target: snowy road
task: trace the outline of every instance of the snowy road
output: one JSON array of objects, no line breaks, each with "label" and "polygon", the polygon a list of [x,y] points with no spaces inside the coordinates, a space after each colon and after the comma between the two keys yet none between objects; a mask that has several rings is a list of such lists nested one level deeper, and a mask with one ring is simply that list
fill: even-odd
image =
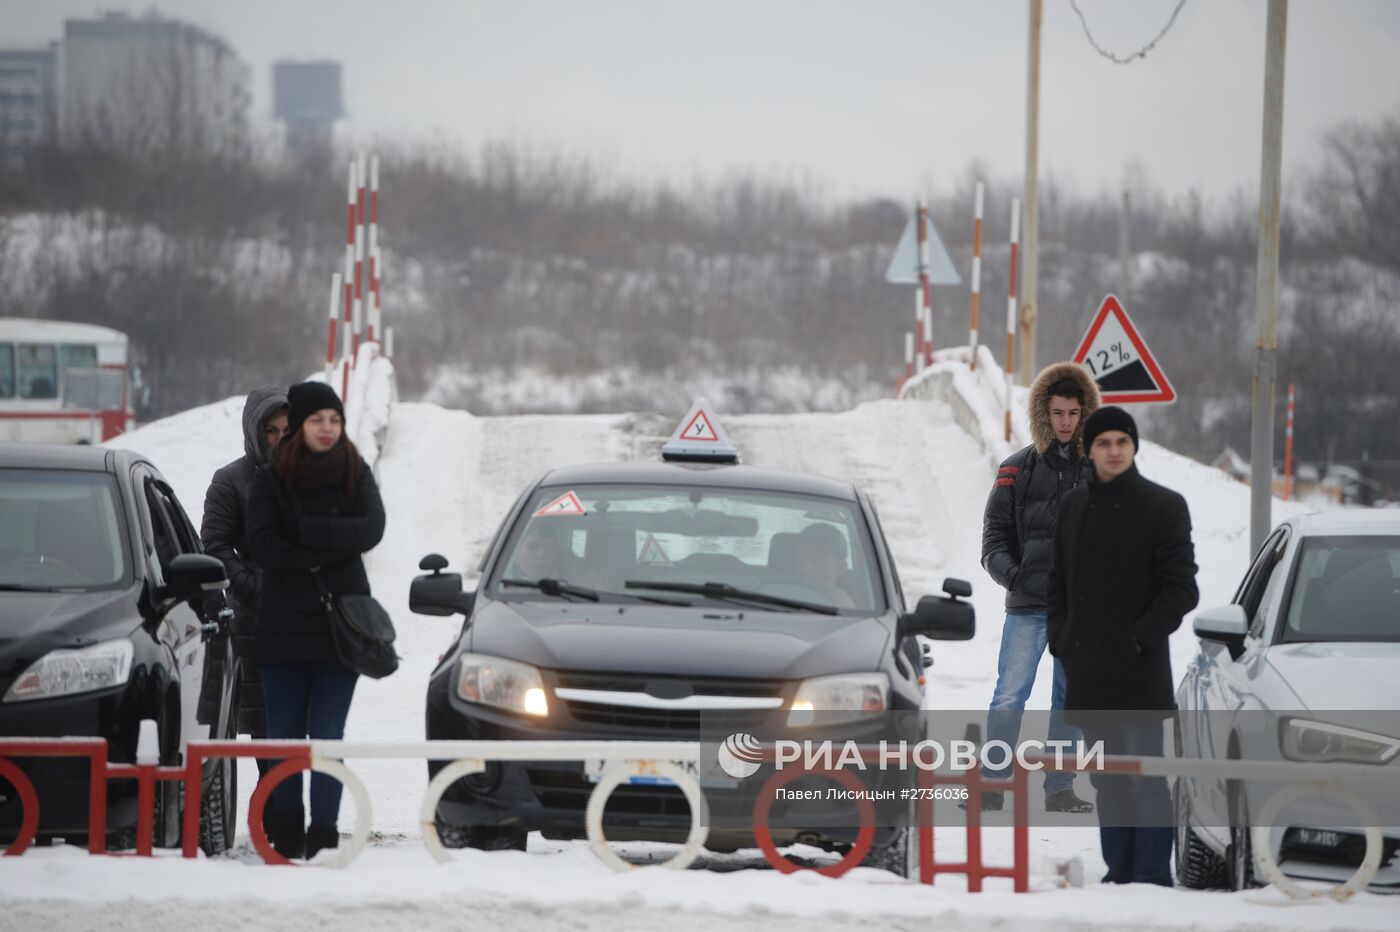
[{"label": "snowy road", "polygon": [[[854,928],[1119,928],[1204,929],[1265,928],[1394,928],[1400,904],[1377,897],[1288,909],[1273,890],[1236,895],[1096,888],[1054,891],[1038,872],[1043,858],[1080,856],[1091,880],[1102,870],[1093,829],[1032,830],[1033,894],[1017,896],[1000,880],[979,896],[968,895],[957,877],[926,889],[868,869],[837,879],[732,868],[762,865],[754,853],[706,859],[711,870],[612,873],[582,845],[532,839],[528,854],[463,852],[452,866],[436,867],[418,842],[417,811],[426,780],[422,762],[351,762],[373,797],[375,844],[347,871],[297,871],[260,866],[243,840],[233,857],[195,862],[94,859],[60,846],[0,865],[0,929],[67,929],[339,928],[414,929],[481,924],[508,930],[554,924],[603,929],[726,927],[770,930],[809,925],[812,914]],[[440,551],[469,576],[500,521],[525,484],[549,468],[566,464],[652,457],[674,424],[662,415],[478,417],[425,404],[396,405],[378,471],[389,518],[385,541],[367,560],[375,592],[396,617],[404,662],[395,677],[360,684],[347,729],[348,740],[387,741],[421,738],[425,679],[462,620],[412,615],[406,610],[408,585],[423,554]],[[970,642],[937,644],[925,703],[932,708],[984,709],[993,688],[1003,595],[978,566],[981,513],[996,463],[939,402],[886,401],[838,414],[726,417],[725,423],[748,463],[816,472],[854,481],[870,494],[880,513],[909,599],[938,590],[945,575],[974,583],[980,634]],[[1146,474],[1184,492],[1192,505],[1203,606],[1227,601],[1246,563],[1248,492],[1219,473],[1147,444],[1139,460]],[[144,428],[121,441],[152,456],[197,519],[209,475],[239,452],[238,400],[212,405]],[[1010,830],[989,829],[984,844],[987,862],[1010,863]],[[1187,622],[1172,642],[1177,670],[1196,647]],[[941,859],[962,855],[959,831],[939,834]],[[1048,705],[1048,658],[1030,704]],[[240,787],[245,812],[253,774],[248,764]],[[355,818],[347,799],[342,828]]]}]

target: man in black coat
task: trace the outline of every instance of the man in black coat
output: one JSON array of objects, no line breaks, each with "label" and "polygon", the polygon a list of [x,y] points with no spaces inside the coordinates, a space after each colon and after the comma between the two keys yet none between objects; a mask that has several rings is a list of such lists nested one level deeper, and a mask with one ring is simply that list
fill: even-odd
[{"label": "man in black coat", "polygon": [[[1085,441],[1094,470],[1089,485],[1064,496],[1056,532],[1048,623],[1051,652],[1063,661],[1067,679],[1065,712],[1084,732],[1086,742],[1102,741],[1109,755],[1161,756],[1163,745],[1162,721],[1176,708],[1167,639],[1199,601],[1189,513],[1184,497],[1141,476],[1133,463],[1139,442],[1135,422],[1123,409],[1109,406],[1098,410],[1085,424]],[[1165,779],[1114,777],[1096,773],[1090,779],[1097,790],[1102,852],[1109,869],[1105,882],[1145,882],[1171,886],[1172,810]]]},{"label": "man in black coat", "polygon": [[[246,518],[248,497],[256,469],[267,462],[272,447],[287,429],[287,390],[279,387],[260,387],[249,393],[242,414],[244,455],[216,471],[206,494],[200,533],[205,552],[223,561],[231,585],[227,593],[234,615],[231,631],[234,654],[240,663],[239,698],[237,713],[237,732],[263,738],[266,733],[265,712],[262,685],[253,657],[253,639],[257,606],[261,588],[261,570],[251,559]],[[211,647],[206,653],[205,679],[198,706],[199,721],[212,724],[219,711],[218,687],[222,681],[223,651]],[[259,771],[266,770],[269,762],[258,759]]]},{"label": "man in black coat", "polygon": [[[1071,490],[1087,482],[1090,469],[1082,443],[1082,422],[1100,406],[1099,391],[1093,378],[1082,366],[1063,361],[1046,367],[1033,382],[1028,397],[1028,413],[1033,443],[1011,455],[1001,464],[985,508],[981,563],[991,577],[1006,590],[1006,612],[998,658],[998,678],[988,714],[988,739],[1017,744],[1023,715],[1047,641],[1046,616],[1048,583],[1053,561],[1053,544],[1060,499]],[[1047,773],[1044,787],[1047,811],[1088,812],[1094,807],[1073,792],[1073,773]],[[1051,715],[1048,738],[1053,741],[1072,740],[1079,736],[1061,720],[1066,679],[1058,660],[1052,664]],[[1003,793],[989,790],[982,795],[984,809],[1002,809]],[[984,776],[997,780],[1010,777],[1010,767],[999,770],[984,768]]]}]

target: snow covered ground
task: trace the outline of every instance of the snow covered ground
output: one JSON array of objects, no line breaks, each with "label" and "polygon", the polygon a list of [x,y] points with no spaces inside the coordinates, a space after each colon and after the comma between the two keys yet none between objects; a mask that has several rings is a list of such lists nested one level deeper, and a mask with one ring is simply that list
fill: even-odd
[{"label": "snow covered ground", "polygon": [[[1400,901],[1380,897],[1292,906],[1273,889],[1231,894],[1099,886],[1092,882],[1103,870],[1094,829],[1034,829],[1031,844],[1034,893],[1014,895],[1007,880],[990,880],[983,894],[969,895],[960,877],[943,877],[932,889],[864,868],[837,879],[767,870],[757,852],[708,856],[689,871],[642,870],[616,876],[582,844],[531,839],[528,853],[459,851],[453,865],[436,866],[418,840],[417,811],[426,777],[422,762],[350,762],[373,797],[373,846],[345,871],[264,867],[243,838],[231,857],[210,860],[89,858],[81,849],[54,847],[0,863],[0,929],[374,928],[387,930],[486,925],[506,929],[564,926],[616,930],[666,927],[782,930],[822,922],[857,928],[1393,929],[1400,926]],[[681,412],[636,415],[480,417],[427,404],[395,405],[377,469],[389,518],[385,540],[367,559],[375,592],[396,618],[403,667],[386,681],[361,681],[346,732],[352,741],[421,739],[426,676],[461,620],[414,615],[406,610],[408,585],[423,554],[439,551],[468,573],[523,485],[548,468],[573,463],[651,458]],[[982,509],[1000,451],[985,442],[1000,426],[991,424],[976,437],[956,423],[948,402],[874,401],[843,413],[738,416],[723,419],[748,463],[812,471],[854,480],[877,504],[910,601],[939,590],[945,575],[973,581],[980,633],[970,642],[936,644],[926,702],[932,708],[983,709],[993,692],[1003,594],[978,566]],[[1247,562],[1248,489],[1221,474],[1147,442],[1139,458],[1144,474],[1183,492],[1191,503],[1203,606],[1227,602]],[[197,520],[211,472],[240,453],[239,398],[150,424],[119,442],[151,455]],[[1056,889],[1041,868],[1045,859],[1082,858],[1091,884],[1084,889]],[[1011,831],[992,827],[983,842],[987,863],[1011,863]],[[1171,642],[1178,672],[1195,647],[1189,620]],[[963,853],[959,829],[939,833],[939,858],[949,860]],[[1044,709],[1050,696],[1047,657],[1030,704]],[[625,851],[639,861],[665,857],[665,846],[631,845]],[[243,812],[253,784],[250,763],[240,779]],[[347,797],[341,828],[356,818]],[[1276,503],[1276,521],[1290,508]]]}]

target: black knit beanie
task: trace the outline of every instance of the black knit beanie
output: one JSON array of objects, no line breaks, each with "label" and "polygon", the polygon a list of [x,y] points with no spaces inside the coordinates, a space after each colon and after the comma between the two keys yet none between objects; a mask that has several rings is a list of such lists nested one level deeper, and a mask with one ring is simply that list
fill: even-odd
[{"label": "black knit beanie", "polygon": [[1134,420],[1128,412],[1118,406],[1105,406],[1094,412],[1084,424],[1084,444],[1086,452],[1091,448],[1095,439],[1098,435],[1107,431],[1120,431],[1129,435],[1133,442],[1136,451],[1140,446],[1137,428]]},{"label": "black knit beanie", "polygon": [[302,426],[304,421],[315,412],[325,409],[333,409],[344,419],[345,414],[343,405],[338,395],[330,386],[322,382],[307,381],[290,386],[288,393],[288,436],[295,434]]}]

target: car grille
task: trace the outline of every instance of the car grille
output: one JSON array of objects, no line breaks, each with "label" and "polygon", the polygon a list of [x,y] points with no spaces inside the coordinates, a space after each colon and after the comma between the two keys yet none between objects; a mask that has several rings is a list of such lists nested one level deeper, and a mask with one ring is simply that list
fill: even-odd
[{"label": "car grille", "polygon": [[[1365,837],[1361,834],[1340,832],[1340,842],[1336,846],[1303,842],[1299,830],[1291,829],[1285,833],[1280,852],[1280,860],[1293,859],[1351,867],[1358,867],[1364,858],[1366,847]],[[1400,851],[1400,838],[1384,837],[1382,841],[1382,853],[1379,868],[1386,868]]]},{"label": "car grille", "polygon": [[[689,822],[690,805],[680,789],[668,786],[634,785],[624,783],[615,788],[604,811],[608,817],[622,817],[634,820],[654,819],[668,825]],[[527,768],[526,773],[532,789],[543,807],[583,812],[595,787],[580,771],[539,768]],[[733,792],[706,788],[704,792],[712,820],[718,816],[735,818],[752,808],[752,799]]]},{"label": "car grille", "polygon": [[[565,699],[563,704],[572,718],[580,724],[612,732],[698,739],[702,731],[713,732],[757,729],[782,708],[751,710],[707,710],[643,707],[605,702]],[[556,685],[561,688],[669,696],[698,696],[741,699],[784,699],[783,682],[712,678],[668,678],[615,674],[560,672],[555,674]]]}]

